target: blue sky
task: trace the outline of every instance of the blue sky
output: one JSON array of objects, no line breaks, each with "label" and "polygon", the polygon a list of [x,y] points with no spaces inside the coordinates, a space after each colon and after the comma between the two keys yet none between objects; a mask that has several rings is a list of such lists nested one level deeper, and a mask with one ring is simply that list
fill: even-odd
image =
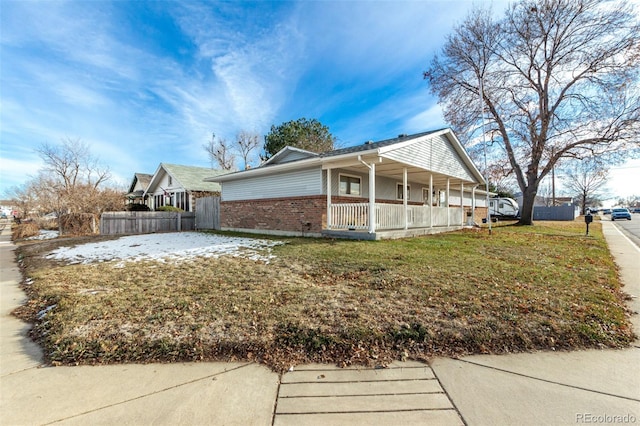
[{"label": "blue sky", "polygon": [[[265,135],[271,126],[303,117],[317,119],[330,128],[342,147],[445,126],[437,100],[431,96],[421,74],[454,26],[462,20],[474,3],[465,0],[381,1],[218,2],[176,1],[0,1],[1,36],[0,53],[0,197],[9,188],[26,182],[42,165],[34,149],[43,143],[59,143],[64,137],[88,142],[94,155],[111,168],[115,181],[127,187],[135,172],[153,173],[161,162],[209,167],[210,163],[202,147],[214,133],[231,141],[240,129]],[[627,177],[637,171],[640,182],[640,163],[622,170]],[[491,1],[494,12],[501,14],[507,2]]]}]

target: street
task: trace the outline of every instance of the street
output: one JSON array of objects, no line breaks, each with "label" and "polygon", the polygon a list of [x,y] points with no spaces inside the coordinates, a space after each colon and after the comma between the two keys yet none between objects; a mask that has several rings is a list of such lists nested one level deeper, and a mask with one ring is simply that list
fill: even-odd
[{"label": "street", "polygon": [[[640,248],[640,214],[632,214],[632,220],[617,220],[613,222],[618,230],[619,230],[636,245],[636,247]],[[606,219],[602,220],[610,220],[610,216],[605,216]]]}]

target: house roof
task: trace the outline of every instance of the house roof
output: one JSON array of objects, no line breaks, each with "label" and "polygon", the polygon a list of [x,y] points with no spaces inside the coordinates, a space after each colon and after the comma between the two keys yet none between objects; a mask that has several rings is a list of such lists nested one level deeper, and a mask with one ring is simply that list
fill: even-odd
[{"label": "house roof", "polygon": [[[297,160],[298,159],[316,157],[320,155],[320,154],[305,150],[295,147],[290,146],[286,146],[266,161],[259,167],[261,167],[273,164],[279,164],[286,161],[286,158],[293,156],[290,154],[298,154]],[[296,161],[294,160],[288,160],[291,161]]]},{"label": "house roof", "polygon": [[134,195],[134,190],[138,182],[143,189],[143,190],[135,191],[136,194],[140,192],[139,196],[141,196],[144,191],[148,186],[153,176],[152,174],[138,173],[134,173],[134,176],[132,180],[131,184],[129,188],[129,193]]},{"label": "house roof", "polygon": [[[326,168],[349,164],[353,167],[364,167],[361,160],[367,158],[371,161],[376,158],[380,159],[384,156],[391,159],[393,152],[409,146],[427,141],[432,137],[442,136],[447,140],[464,165],[472,179],[459,179],[463,181],[473,181],[484,184],[485,180],[451,129],[445,128],[411,135],[400,135],[395,138],[387,139],[376,142],[369,142],[359,145],[307,156],[296,160],[279,163],[272,163],[267,166],[263,165],[257,168],[215,177],[211,175],[205,180],[219,182],[230,181],[247,177],[265,175],[299,168],[320,165]],[[414,173],[426,170],[423,166],[408,165]],[[393,163],[387,169],[389,175],[397,175],[401,169],[396,168],[392,171]],[[273,157],[280,156],[282,152],[291,147],[285,147]],[[447,176],[439,172],[439,176],[443,179]],[[401,164],[397,159],[395,165]]]},{"label": "house roof", "polygon": [[445,128],[432,131],[429,131],[410,135],[402,134],[397,137],[376,142],[368,141],[363,144],[341,149],[330,151],[320,154],[321,157],[332,157],[347,154],[361,153],[372,150],[377,150],[381,148],[416,139],[425,136],[438,133],[448,129]]},{"label": "house roof", "polygon": [[163,173],[167,173],[175,180],[174,187],[178,185],[186,190],[190,191],[219,192],[221,188],[219,184],[214,182],[204,182],[205,178],[217,176],[228,173],[227,171],[216,170],[211,168],[190,166],[162,163],[161,162],[146,189],[147,193],[151,189],[155,189],[155,187],[161,180]]}]

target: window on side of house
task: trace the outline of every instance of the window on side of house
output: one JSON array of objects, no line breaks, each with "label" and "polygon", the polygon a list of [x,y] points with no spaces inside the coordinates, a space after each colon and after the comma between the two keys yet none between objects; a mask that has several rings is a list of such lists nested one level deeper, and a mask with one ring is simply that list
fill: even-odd
[{"label": "window on side of house", "polygon": [[172,186],[172,178],[169,174],[168,179],[168,186]]},{"label": "window on side of house", "polygon": [[175,206],[185,211],[189,211],[189,193],[185,192],[179,192],[175,194],[176,199]]},{"label": "window on side of house", "polygon": [[[397,186],[397,191],[396,199],[401,200],[403,200],[404,196],[403,198],[404,195],[402,187],[403,187],[402,183],[398,183]],[[409,200],[411,199],[410,190],[410,185],[407,185],[407,200]]]},{"label": "window on side of house", "polygon": [[424,204],[427,205],[429,201],[429,188],[423,187],[422,190],[422,199]]},{"label": "window on side of house", "polygon": [[361,196],[361,178],[356,176],[347,175],[339,174],[339,191],[340,195]]}]

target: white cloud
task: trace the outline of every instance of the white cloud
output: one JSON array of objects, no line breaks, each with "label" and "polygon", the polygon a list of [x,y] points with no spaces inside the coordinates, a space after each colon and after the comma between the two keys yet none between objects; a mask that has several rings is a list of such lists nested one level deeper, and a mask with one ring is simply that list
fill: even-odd
[{"label": "white cloud", "polygon": [[26,160],[19,160],[8,158],[3,154],[0,158],[0,179],[2,182],[2,189],[0,192],[0,196],[4,196],[4,193],[11,188],[20,186],[25,183],[28,179],[37,175],[38,171],[42,166],[41,162]]},{"label": "white cloud", "polygon": [[631,159],[621,165],[612,167],[607,182],[607,187],[609,188],[611,197],[613,197],[610,202],[614,202],[620,197],[624,198],[632,196],[640,196],[640,159]]},{"label": "white cloud", "polygon": [[[191,4],[179,14],[179,21],[184,31],[192,37],[197,46],[200,57],[211,62],[212,78],[215,82],[209,95],[220,100],[211,106],[213,119],[228,129],[227,134],[222,136],[230,137],[241,129],[262,129],[268,126],[296,82],[299,70],[298,58],[302,51],[304,39],[287,11],[278,12],[274,20],[262,19],[257,22],[255,18],[239,16],[237,21],[223,19],[222,12],[213,11],[208,7]],[[225,10],[226,15],[232,15],[240,12]],[[240,31],[236,26],[243,27]],[[228,9],[233,6],[225,5]]]},{"label": "white cloud", "polygon": [[[443,115],[442,110],[438,104],[433,104],[422,111],[407,119],[405,125],[408,133],[418,132],[433,129],[437,127],[447,127]],[[426,99],[424,104],[427,105]]]},{"label": "white cloud", "polygon": [[[160,161],[197,165],[209,165],[201,147],[213,133],[231,140],[240,129],[266,133],[272,124],[301,117],[316,118],[330,117],[331,126],[346,143],[428,129],[436,118],[419,74],[455,20],[465,14],[467,7],[453,6],[446,2],[101,2],[57,1],[53,2],[3,2],[1,51],[3,59],[1,125],[3,159],[39,164],[34,152],[17,154],[17,149],[29,150],[43,142],[53,143],[69,136],[87,141],[118,178],[128,181],[134,172],[153,172]],[[165,36],[170,44],[174,35],[182,41],[177,51],[159,41]],[[172,32],[169,38],[153,19],[160,15]]]}]

